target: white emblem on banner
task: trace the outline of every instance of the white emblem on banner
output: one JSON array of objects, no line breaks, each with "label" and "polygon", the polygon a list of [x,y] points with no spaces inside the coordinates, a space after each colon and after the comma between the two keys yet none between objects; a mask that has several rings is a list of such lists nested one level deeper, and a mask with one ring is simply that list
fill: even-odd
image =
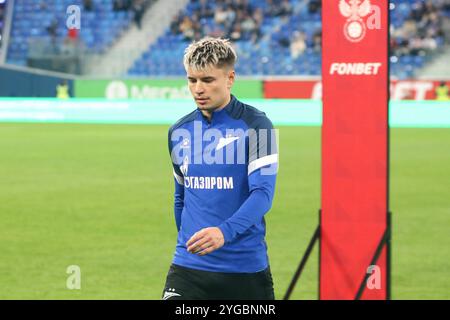
[{"label": "white emblem on banner", "polygon": [[361,4],[361,0],[350,0],[348,4],[345,0],[340,0],[339,4],[339,8],[340,12],[347,20],[344,26],[344,34],[349,41],[354,42],[358,42],[362,40],[365,36],[366,32],[366,27],[364,22],[361,18],[368,15],[371,11],[371,5],[369,0],[364,0]]}]

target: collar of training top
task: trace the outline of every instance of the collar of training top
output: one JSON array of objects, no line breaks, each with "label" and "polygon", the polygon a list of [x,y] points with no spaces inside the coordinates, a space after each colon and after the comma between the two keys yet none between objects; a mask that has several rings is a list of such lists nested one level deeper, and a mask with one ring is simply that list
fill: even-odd
[{"label": "collar of training top", "polygon": [[[225,114],[232,114],[233,111],[236,107],[238,103],[237,99],[231,94],[230,96],[231,98],[229,102],[226,106],[219,110],[212,113],[211,120],[210,122],[213,122],[213,120],[217,120],[220,117]],[[202,114],[201,110],[197,107],[197,112],[201,115],[203,119],[207,121],[207,118]]]}]

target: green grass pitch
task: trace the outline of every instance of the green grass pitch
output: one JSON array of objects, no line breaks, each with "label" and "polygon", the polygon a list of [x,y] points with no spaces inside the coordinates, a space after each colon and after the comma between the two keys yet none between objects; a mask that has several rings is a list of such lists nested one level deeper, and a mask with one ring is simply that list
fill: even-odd
[{"label": "green grass pitch", "polygon": [[[120,125],[32,124],[0,124],[0,299],[159,299],[175,246],[176,232],[172,210],[173,179],[167,145],[167,126]],[[393,213],[392,299],[450,299],[450,207],[449,203],[450,159],[450,129],[391,129],[391,209]],[[280,127],[280,169],[273,209],[267,216],[269,252],[277,299],[281,299],[317,224],[320,201],[320,127]],[[317,246],[291,298],[296,299],[317,299]],[[68,290],[66,268],[77,264],[81,269],[81,290]]]}]

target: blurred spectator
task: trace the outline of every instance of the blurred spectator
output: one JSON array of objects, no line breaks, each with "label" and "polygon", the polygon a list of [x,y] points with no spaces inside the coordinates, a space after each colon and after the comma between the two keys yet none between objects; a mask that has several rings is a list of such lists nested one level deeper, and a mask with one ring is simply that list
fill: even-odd
[{"label": "blurred spectator", "polygon": [[139,30],[140,29],[142,28],[142,17],[145,11],[144,0],[134,0],[132,6],[132,10],[134,14],[134,20]]},{"label": "blurred spectator", "polygon": [[245,14],[247,14],[251,15],[253,11],[251,6],[248,2],[248,0],[235,0],[234,3],[234,9],[237,10],[241,11]]},{"label": "blurred spectator", "polygon": [[284,17],[288,15],[292,14],[293,10],[289,0],[282,0],[280,4],[280,0],[266,0],[267,4],[267,9],[266,14],[273,17]]},{"label": "blurred spectator", "polygon": [[289,48],[290,46],[290,40],[287,36],[286,34],[282,34],[278,40],[278,45],[279,45],[284,48]]},{"label": "blurred spectator", "polygon": [[180,13],[175,16],[173,16],[171,22],[170,27],[171,33],[175,35],[180,33],[180,30],[179,25],[180,27],[182,17]]},{"label": "blurred spectator", "polygon": [[241,31],[241,27],[239,23],[236,23],[232,31],[229,36],[229,38],[233,41],[237,41],[241,40],[242,35]]},{"label": "blurred spectator", "polygon": [[279,9],[277,5],[274,1],[275,0],[266,0],[266,15],[273,17],[278,15],[279,13]]},{"label": "blurred spectator", "polygon": [[130,8],[130,0],[114,0],[113,5],[113,10],[116,11],[128,11]]},{"label": "blurred spectator", "polygon": [[322,44],[322,30],[320,29],[316,31],[313,36],[313,44],[312,44],[314,52],[319,53],[321,52]]},{"label": "blurred spectator", "polygon": [[215,11],[214,18],[215,23],[221,25],[226,25],[226,23],[228,15],[227,11],[225,10],[223,6],[218,6],[217,10]]},{"label": "blurred spectator", "polygon": [[83,6],[85,11],[93,11],[93,4],[92,0],[83,0]]},{"label": "blurred spectator", "polygon": [[283,16],[291,15],[293,13],[293,9],[291,4],[290,4],[289,0],[282,0],[282,2],[280,6],[280,15]]},{"label": "blurred spectator", "polygon": [[229,4],[226,10],[226,13],[225,28],[230,29],[235,21],[237,16],[236,12],[231,4]]},{"label": "blurred spectator", "polygon": [[184,35],[186,41],[187,40],[192,40],[194,37],[195,32],[194,29],[194,24],[192,20],[187,16],[184,16],[181,23],[179,27],[180,32]]},{"label": "blurred spectator", "polygon": [[67,83],[67,80],[63,80],[57,85],[56,90],[56,97],[59,99],[66,99],[70,98],[69,91],[69,87]]},{"label": "blurred spectator", "polygon": [[262,9],[258,8],[253,13],[252,17],[255,24],[254,30],[253,31],[251,35],[251,41],[254,43],[258,42],[262,36],[262,28],[263,20],[264,18]]},{"label": "blurred spectator", "polygon": [[207,0],[200,0],[199,3],[199,9],[198,11],[200,18],[210,18],[214,16],[214,12],[212,8],[210,2],[209,4]]},{"label": "blurred spectator", "polygon": [[[236,21],[242,20],[241,21],[240,25],[242,33],[242,38],[245,40],[250,40],[254,43],[258,41],[261,36],[261,29],[260,31],[261,25],[261,21],[256,12],[255,11],[254,16],[252,16],[246,11],[239,11],[242,12],[243,18]],[[236,22],[237,25],[240,22]]]},{"label": "blurred spectator", "polygon": [[441,101],[446,101],[450,100],[449,93],[449,88],[445,81],[441,81],[439,86],[435,89],[436,100]]},{"label": "blurred spectator", "polygon": [[245,13],[240,23],[241,25],[242,31],[250,34],[254,32],[256,27],[256,24],[253,18],[247,13]]},{"label": "blurred spectator", "polygon": [[257,26],[261,26],[261,25],[263,22],[264,16],[263,12],[261,8],[257,8],[253,13],[253,19],[254,19]]},{"label": "blurred spectator", "polygon": [[321,11],[321,0],[310,0],[308,6],[308,10],[310,14],[315,14]]},{"label": "blurred spectator", "polygon": [[303,32],[296,31],[293,33],[293,37],[292,40],[290,44],[290,50],[291,56],[293,59],[297,59],[300,55],[302,55],[306,48],[305,35]]},{"label": "blurred spectator", "polygon": [[50,24],[46,28],[47,31],[52,43],[55,43],[57,37],[57,33],[58,21],[55,17]]}]

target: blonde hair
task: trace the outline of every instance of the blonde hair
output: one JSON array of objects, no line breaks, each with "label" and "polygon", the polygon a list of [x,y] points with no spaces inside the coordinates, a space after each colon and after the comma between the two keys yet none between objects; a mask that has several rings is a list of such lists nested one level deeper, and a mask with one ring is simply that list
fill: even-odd
[{"label": "blonde hair", "polygon": [[220,68],[225,67],[229,67],[233,68],[237,59],[236,53],[228,39],[207,37],[191,44],[186,48],[183,61],[185,69],[192,68],[196,70],[203,70],[211,66]]}]

